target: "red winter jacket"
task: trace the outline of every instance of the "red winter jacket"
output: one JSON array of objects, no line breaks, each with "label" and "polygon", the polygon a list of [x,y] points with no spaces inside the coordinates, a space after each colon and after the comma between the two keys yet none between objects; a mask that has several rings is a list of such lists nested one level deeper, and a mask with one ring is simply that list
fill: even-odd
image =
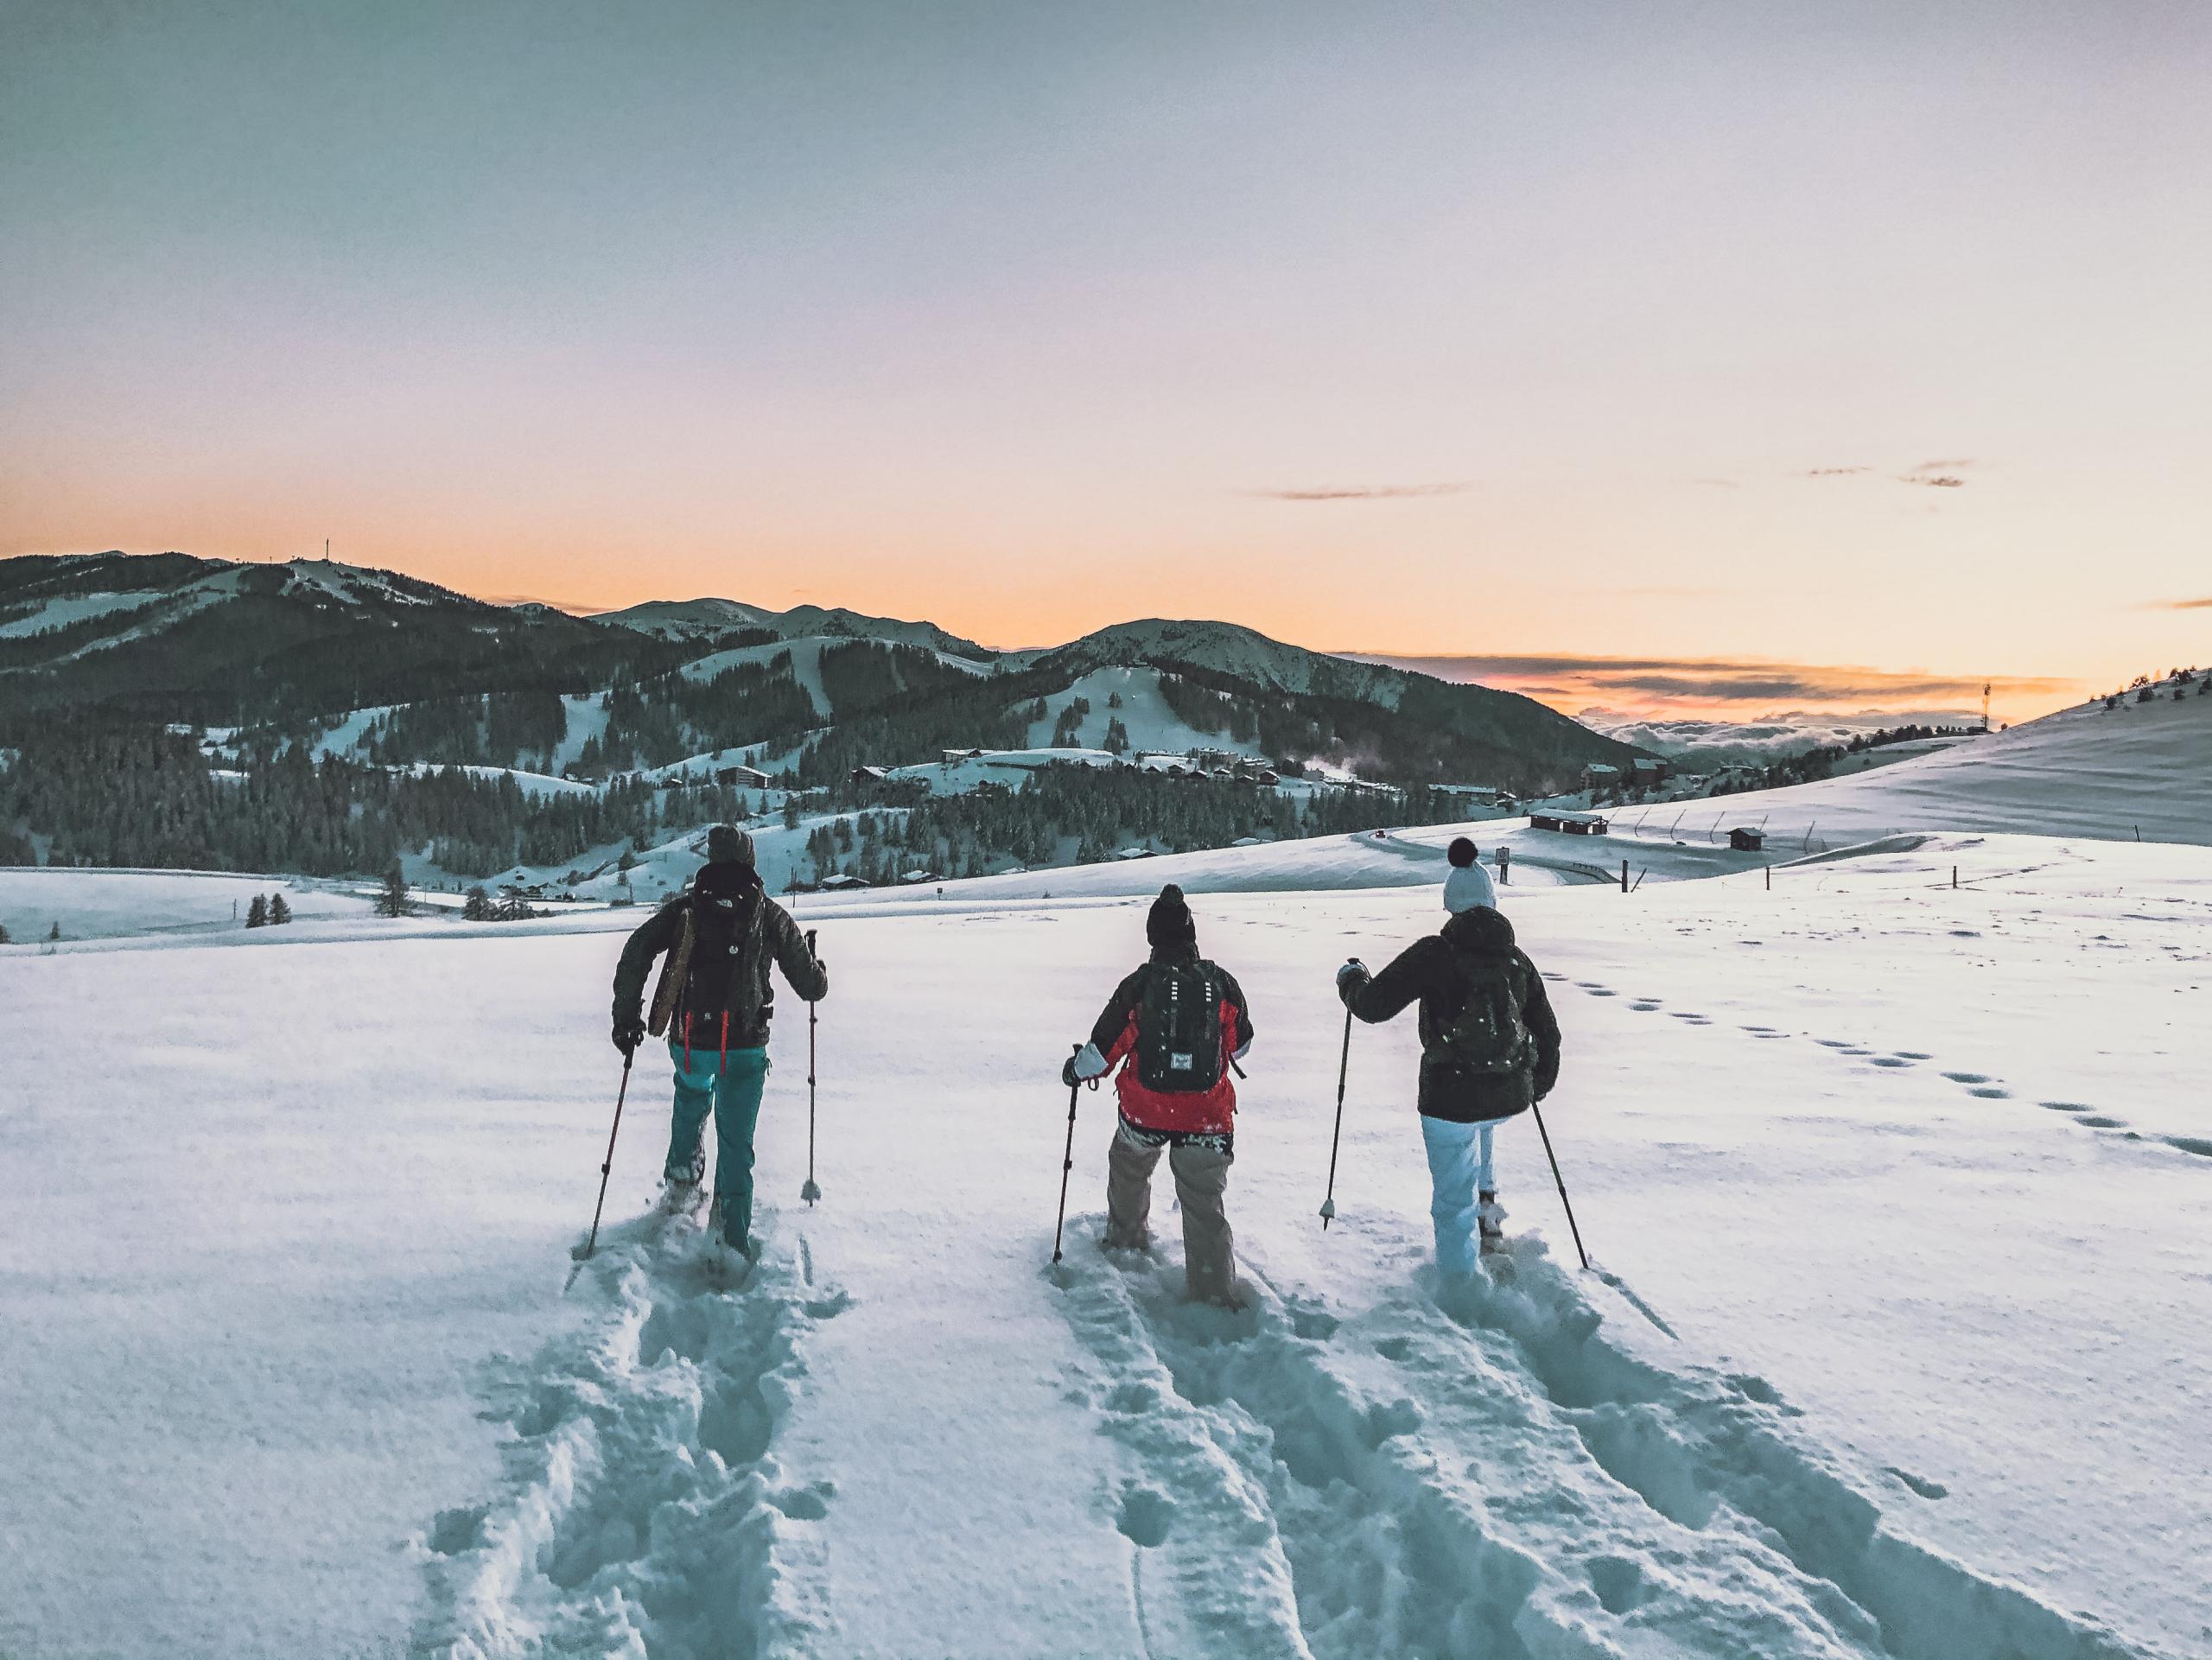
[{"label": "red winter jacket", "polygon": [[1225,1061],[1218,1082],[1206,1092],[1160,1093],[1144,1086],[1134,1065],[1122,1065],[1134,1051],[1137,1036],[1137,1019],[1153,962],[1198,959],[1194,947],[1156,948],[1151,961],[1122,981],[1094,1027],[1089,1050],[1078,1063],[1079,1073],[1099,1077],[1121,1066],[1115,1083],[1122,1116],[1139,1129],[1182,1134],[1223,1134],[1230,1131],[1236,1099],[1226,1058],[1242,1054],[1252,1040],[1253,1027],[1242,989],[1230,973],[1216,965],[1223,991],[1219,1009]]}]

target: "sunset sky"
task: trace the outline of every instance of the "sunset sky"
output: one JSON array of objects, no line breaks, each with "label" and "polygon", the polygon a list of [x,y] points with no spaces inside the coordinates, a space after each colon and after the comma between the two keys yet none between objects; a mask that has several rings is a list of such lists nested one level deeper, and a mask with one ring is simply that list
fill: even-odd
[{"label": "sunset sky", "polygon": [[1132,616],[1224,617],[1308,646],[1427,658],[1576,708],[1965,707],[1994,678],[1999,715],[2029,716],[2144,670],[2212,658],[2212,16],[2200,4],[86,4],[0,0],[0,554],[125,548],[262,559],[333,550],[474,592],[595,607],[704,594],[925,617],[995,646],[1046,643]]}]

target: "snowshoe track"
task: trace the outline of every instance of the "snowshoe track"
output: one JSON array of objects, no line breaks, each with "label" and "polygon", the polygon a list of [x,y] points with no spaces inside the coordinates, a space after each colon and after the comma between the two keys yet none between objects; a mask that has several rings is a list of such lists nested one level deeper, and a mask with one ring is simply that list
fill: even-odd
[{"label": "snowshoe track", "polygon": [[664,1225],[626,1226],[589,1266],[607,1308],[575,1334],[550,1343],[509,1386],[509,1399],[484,1415],[509,1425],[502,1493],[491,1503],[442,1513],[420,1541],[435,1611],[419,1628],[410,1652],[444,1660],[568,1657],[756,1657],[804,1650],[831,1623],[823,1602],[819,1529],[835,1491],[790,1479],[773,1453],[779,1428],[804,1383],[804,1336],[850,1304],[842,1291],[817,1286],[810,1252],[769,1250],[742,1288],[726,1290],[713,1246],[680,1218]]},{"label": "snowshoe track", "polygon": [[[2164,1148],[2196,1157],[2212,1158],[2212,1139],[2181,1135],[2146,1133],[2134,1129],[2127,1122],[2083,1103],[2043,1101],[2036,1103],[2052,1111],[2069,1115],[2076,1125],[2122,1141]],[[1880,1053],[1847,1039],[1815,1037],[1809,1040],[1838,1058],[1885,1071],[1905,1070],[1937,1059],[1930,1052],[1902,1050]],[[1998,1101],[2015,1099],[2014,1092],[1999,1078],[1979,1072],[1961,1069],[1942,1071],[1939,1075],[1975,1099]],[[1767,1025],[1738,1023],[1736,1029],[1758,1040],[1782,1040],[1805,1034],[1785,1032]],[[1638,1013],[1658,1011],[1663,1007],[1661,998],[1634,993],[1627,1007]],[[1573,981],[1574,987],[1593,996],[1612,997],[1622,995],[1598,982]],[[1715,1023],[1704,1015],[1674,1011],[1674,1017],[1693,1026],[1709,1026]],[[1562,981],[1566,976],[1547,973],[1546,980]]]},{"label": "snowshoe track", "polygon": [[1065,1293],[1069,1321],[1100,1364],[1087,1382],[1104,1428],[1135,1466],[1111,1498],[1133,1549],[1133,1596],[1151,1654],[1481,1656],[1485,1660],[1552,1660],[1557,1656],[1879,1657],[1888,1660],[2129,1660],[2149,1652],[1949,1561],[1891,1528],[1878,1501],[1933,1502],[1943,1490],[1902,1471],[1881,1472],[1916,1498],[1852,1475],[1794,1422],[1799,1415],[1763,1380],[1694,1367],[1665,1371],[1600,1338],[1606,1316],[1529,1241],[1517,1241],[1498,1273],[1446,1309],[1413,1286],[1353,1316],[1275,1293],[1256,1272],[1251,1307],[1235,1314],[1182,1302],[1178,1270],[1157,1260],[1076,1262]]}]

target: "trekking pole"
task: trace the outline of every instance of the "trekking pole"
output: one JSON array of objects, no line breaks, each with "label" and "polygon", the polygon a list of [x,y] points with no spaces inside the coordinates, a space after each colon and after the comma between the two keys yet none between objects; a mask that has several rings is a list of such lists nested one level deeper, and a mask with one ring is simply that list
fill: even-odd
[{"label": "trekking pole", "polygon": [[[1081,1083],[1078,1079],[1071,1088],[1066,1146],[1064,1153],[1063,1180],[1056,1222],[1052,1262],[1057,1266],[1062,1260],[1062,1238],[1069,1180],[1072,1167],[1072,1141],[1076,1125],[1077,1100]],[[1079,1056],[1083,1046],[1075,1045],[1071,1053]]]},{"label": "trekking pole", "polygon": [[1583,1246],[1557,1161],[1539,1107],[1532,1101],[1531,1107],[1552,1167],[1558,1189],[1583,1269],[1588,1270],[1591,1265],[1586,1250]]},{"label": "trekking pole", "polygon": [[591,1229],[582,1260],[588,1260],[595,1249],[596,1232],[600,1224],[611,1167],[612,1156],[617,1137],[634,1054],[633,1050],[626,1052],[624,1067],[606,1156],[601,1166],[602,1180]]},{"label": "trekking pole", "polygon": [[[809,1073],[809,1147],[808,1173],[801,1192],[802,1199],[810,1206],[823,1196],[815,1177],[817,1063],[817,1035],[818,1002],[810,1002],[809,1014],[810,1048]],[[805,938],[810,957],[814,955],[816,931],[808,930]]]},{"label": "trekking pole", "polygon": [[1333,1182],[1336,1171],[1348,1072],[1349,1046],[1353,1016],[1351,1009],[1347,1006],[1339,1078],[1326,1196],[1319,1212],[1325,1232],[1336,1214],[1333,1200]]}]

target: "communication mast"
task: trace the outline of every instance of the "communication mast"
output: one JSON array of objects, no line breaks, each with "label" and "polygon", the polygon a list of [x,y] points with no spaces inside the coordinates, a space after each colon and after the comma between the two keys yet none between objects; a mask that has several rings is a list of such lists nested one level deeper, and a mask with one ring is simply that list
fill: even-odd
[{"label": "communication mast", "polygon": [[1982,696],[1981,728],[1985,733],[1989,729],[1989,725],[1991,684],[1986,682]]}]

